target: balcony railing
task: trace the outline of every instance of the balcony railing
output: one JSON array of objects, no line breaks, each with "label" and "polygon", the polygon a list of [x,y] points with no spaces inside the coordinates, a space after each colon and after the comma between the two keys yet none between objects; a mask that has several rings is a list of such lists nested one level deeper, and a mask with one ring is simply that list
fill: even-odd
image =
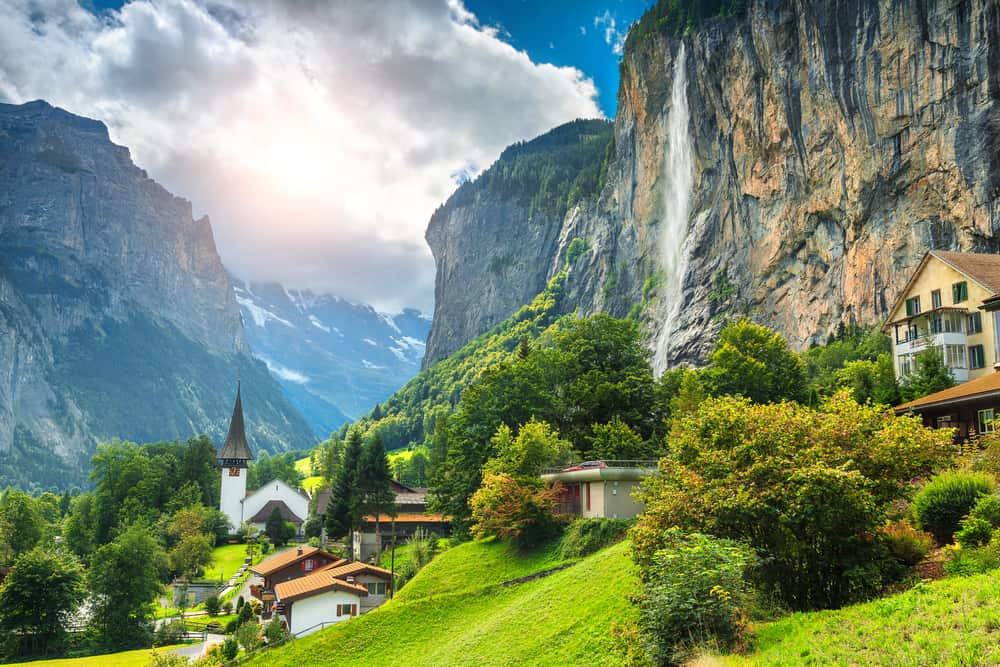
[{"label": "balcony railing", "polygon": [[658,460],[610,460],[588,461],[577,464],[555,467],[547,467],[542,470],[542,474],[551,474],[563,472],[570,472],[581,470],[608,468],[627,468],[654,469],[658,467]]}]

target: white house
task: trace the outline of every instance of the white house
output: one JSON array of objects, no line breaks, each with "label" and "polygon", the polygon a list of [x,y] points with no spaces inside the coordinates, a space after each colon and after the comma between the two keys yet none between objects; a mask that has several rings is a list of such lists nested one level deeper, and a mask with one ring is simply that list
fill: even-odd
[{"label": "white house", "polygon": [[322,571],[311,575],[277,584],[274,589],[279,612],[284,618],[290,632],[296,636],[303,636],[319,630],[334,623],[344,621],[358,615],[362,610],[362,601],[368,594],[367,588],[363,585],[335,577],[330,571]]},{"label": "white house", "polygon": [[294,489],[281,480],[272,480],[247,496],[242,501],[242,513],[243,521],[251,521],[258,529],[263,530],[268,519],[274,508],[278,508],[284,521],[295,523],[300,529],[308,516],[308,498],[304,493]]}]

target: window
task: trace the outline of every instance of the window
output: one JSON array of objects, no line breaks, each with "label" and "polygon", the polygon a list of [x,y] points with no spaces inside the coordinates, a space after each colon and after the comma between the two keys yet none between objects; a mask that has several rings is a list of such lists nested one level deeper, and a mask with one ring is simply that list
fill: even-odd
[{"label": "window", "polygon": [[930,330],[932,334],[937,334],[943,332],[942,318],[939,316],[930,319]]},{"label": "window", "polygon": [[982,318],[981,313],[977,312],[967,316],[967,331],[969,334],[982,333]]},{"label": "window", "polygon": [[920,296],[915,296],[910,298],[906,299],[905,303],[907,316],[912,316],[920,313]]},{"label": "window", "polygon": [[899,355],[898,359],[899,373],[900,377],[908,375],[913,372],[913,355],[909,354]]},{"label": "window", "polygon": [[345,616],[357,616],[357,604],[336,604],[336,614],[338,617]]},{"label": "window", "polygon": [[953,297],[953,303],[960,303],[968,299],[967,282],[965,281],[963,281],[952,285]]},{"label": "window", "polygon": [[978,415],[979,433],[990,433],[995,432],[994,413],[994,409],[990,408],[989,409],[979,410]]},{"label": "window", "polygon": [[966,368],[965,353],[965,345],[944,345],[945,365],[950,368],[958,368],[962,369]]},{"label": "window", "polygon": [[942,307],[941,290],[933,290],[931,293],[932,309],[936,309]]},{"label": "window", "polygon": [[948,313],[943,317],[944,329],[945,332],[956,333],[963,333],[963,317],[957,313]]},{"label": "window", "polygon": [[908,340],[912,341],[918,339],[919,335],[917,325],[913,324],[908,327],[908,332],[907,336]]},{"label": "window", "polygon": [[366,584],[369,595],[377,595],[384,596],[386,593],[386,582],[370,582]]},{"label": "window", "polygon": [[979,369],[983,368],[985,364],[984,353],[984,349],[983,345],[974,345],[968,347],[969,363],[969,367],[972,369]]},{"label": "window", "polygon": [[314,562],[313,559],[306,559],[304,562],[304,571],[308,572],[313,570],[314,566]]}]

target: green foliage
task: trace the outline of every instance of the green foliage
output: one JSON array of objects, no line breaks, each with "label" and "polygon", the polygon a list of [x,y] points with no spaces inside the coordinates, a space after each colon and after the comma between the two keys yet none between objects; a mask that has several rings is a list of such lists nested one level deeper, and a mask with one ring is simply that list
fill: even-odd
[{"label": "green foliage", "polygon": [[994,494],[989,494],[980,497],[970,512],[969,516],[987,521],[993,528],[1000,528],[1000,497]]},{"label": "green foliage", "polygon": [[910,480],[948,461],[951,434],[922,427],[916,418],[896,417],[875,406],[862,406],[840,393],[816,410],[793,403],[753,404],[744,399],[726,397],[706,400],[695,413],[674,418],[668,454],[661,461],[661,474],[646,481],[642,492],[647,509],[632,531],[640,566],[648,567],[664,530],[671,527],[749,542],[764,559],[756,577],[766,591],[777,595],[792,608],[828,607],[863,598],[879,589],[884,555],[880,546],[873,538],[890,504],[906,497]]},{"label": "green foliage", "polygon": [[[953,545],[946,548],[948,557],[943,568],[947,574],[954,576],[970,576],[992,571],[1000,568],[1000,533],[994,532],[990,539],[985,542],[981,542],[982,533],[987,532],[987,526],[979,526],[980,535],[971,536],[970,545]],[[973,520],[977,523],[981,520]]]},{"label": "green foliage", "polygon": [[381,437],[375,432],[363,449],[359,470],[357,490],[360,494],[363,511],[365,515],[378,517],[383,514],[396,516],[395,496],[390,484],[392,478],[386,454],[383,448]]},{"label": "green foliage", "polygon": [[427,487],[430,464],[429,452],[426,446],[421,445],[415,448],[392,453],[389,458],[389,462],[393,478],[406,485],[416,487]]},{"label": "green foliage", "polygon": [[786,341],[778,333],[745,319],[727,323],[722,329],[709,357],[709,366],[703,377],[710,393],[714,395],[740,395],[759,403],[789,400],[803,401],[806,395],[805,390],[804,366],[798,356],[789,349]]},{"label": "green foliage", "polygon": [[150,634],[149,622],[153,612],[153,603],[161,592],[160,576],[166,571],[166,558],[161,546],[145,525],[138,523],[126,528],[111,542],[97,549],[93,555],[89,571],[89,585],[93,595],[93,614],[91,618],[91,628],[98,644],[106,648],[123,649],[148,645]]},{"label": "green foliage", "polygon": [[157,628],[153,635],[153,646],[168,646],[182,643],[186,636],[186,624],[181,620],[174,620],[163,624]]},{"label": "green foliage", "polygon": [[264,484],[277,479],[284,482],[294,489],[299,488],[305,476],[294,467],[297,459],[302,458],[303,453],[299,451],[293,451],[271,456],[265,451],[261,451],[255,460],[251,461],[247,473],[247,487],[248,491],[257,489]]},{"label": "green foliage", "polygon": [[66,625],[85,598],[84,575],[83,566],[75,556],[60,548],[46,545],[36,547],[18,557],[0,589],[0,657],[22,657],[30,655],[46,655],[59,648],[66,635]]},{"label": "green foliage", "polygon": [[503,473],[497,474],[489,473],[484,476],[482,485],[470,499],[474,534],[480,537],[495,536],[522,549],[535,545],[558,533],[562,525],[557,515],[558,501],[558,488],[547,488],[540,479],[518,479]]},{"label": "green foliage", "polygon": [[359,429],[355,428],[349,431],[338,476],[334,482],[330,502],[325,513],[325,519],[328,536],[335,539],[349,535],[360,525],[363,509],[360,495],[358,491],[359,475],[363,450],[362,436]]},{"label": "green foliage", "polygon": [[940,544],[946,544],[950,542],[962,519],[975,507],[981,496],[992,493],[995,485],[993,479],[987,474],[949,471],[933,477],[917,494],[913,503],[914,511],[919,527],[931,533]]},{"label": "green foliage", "polygon": [[227,661],[231,661],[235,659],[239,651],[239,644],[235,637],[227,637],[225,641],[223,642],[221,651],[223,656]]},{"label": "green foliage", "polygon": [[956,542],[964,549],[983,546],[989,543],[992,537],[994,531],[993,527],[987,520],[970,516],[963,519],[960,524],[960,528],[954,535]]},{"label": "green foliage", "polygon": [[179,575],[195,576],[201,568],[212,562],[212,543],[208,536],[203,534],[189,534],[182,537],[178,543],[167,554],[169,566],[172,573]]},{"label": "green foliage", "polygon": [[573,457],[570,441],[560,438],[558,432],[547,423],[531,419],[519,428],[514,438],[511,428],[505,424],[501,424],[491,440],[491,447],[496,453],[484,466],[484,474],[506,474],[519,478],[536,478],[545,467],[568,464]]},{"label": "green foliage", "polygon": [[659,542],[663,546],[653,554],[648,566],[642,571],[643,587],[638,599],[640,611],[639,625],[650,655],[657,665],[678,665],[692,656],[692,650],[711,643],[726,649],[732,648],[744,633],[752,590],[745,575],[755,566],[756,556],[752,549],[733,541],[695,533],[686,535],[679,529],[673,528],[664,532]]},{"label": "green foliage", "polygon": [[879,530],[879,538],[888,551],[889,555],[905,568],[913,567],[921,561],[929,553],[933,546],[933,539],[930,534],[916,529],[906,520],[899,520],[886,525]]},{"label": "green foliage", "polygon": [[595,518],[593,519],[577,519],[570,524],[565,531],[561,543],[561,557],[566,560],[573,560],[584,557],[613,544],[623,539],[632,521],[624,519]]},{"label": "green foliage", "polygon": [[749,5],[749,0],[661,0],[645,12],[639,20],[628,32],[625,42],[624,51],[626,55],[631,54],[652,35],[658,33],[679,37],[685,35],[708,19],[719,16],[727,17],[744,15]]},{"label": "green foliage", "polygon": [[264,627],[264,635],[268,645],[273,646],[282,643],[292,636],[281,620],[276,617]]},{"label": "green foliage", "polygon": [[293,524],[290,535],[289,530],[280,510],[278,507],[274,507],[265,524],[265,533],[269,539],[273,542],[276,547],[283,547],[287,542],[295,533],[295,529]]},{"label": "green foliage", "polygon": [[900,385],[899,390],[903,401],[911,401],[935,392],[954,386],[955,381],[950,369],[945,365],[942,348],[936,346],[928,347],[917,354],[915,362],[915,371],[905,378]]},{"label": "green foliage", "polygon": [[217,594],[210,594],[204,599],[203,604],[206,612],[209,616],[214,617],[220,613],[221,609],[221,603]]},{"label": "green foliage", "polygon": [[240,625],[234,634],[234,637],[241,647],[248,653],[254,651],[261,646],[261,625],[253,619]]},{"label": "green foliage", "polygon": [[0,565],[12,563],[18,556],[31,550],[42,537],[42,519],[39,515],[35,500],[30,496],[18,490],[8,488],[0,497]]},{"label": "green foliage", "polygon": [[396,548],[395,563],[393,563],[391,555],[388,551],[383,552],[382,567],[388,569],[394,566],[396,591],[400,589],[409,581],[426,565],[433,559],[436,551],[436,541],[422,528],[418,527],[400,548]]},{"label": "green foliage", "polygon": [[567,248],[566,253],[566,261],[567,265],[572,266],[579,257],[589,249],[589,244],[584,240],[578,237],[574,237]]},{"label": "green foliage", "polygon": [[590,442],[591,456],[596,459],[605,460],[630,460],[655,458],[652,448],[643,440],[641,436],[619,417],[615,415],[610,421],[604,424],[593,424]]}]

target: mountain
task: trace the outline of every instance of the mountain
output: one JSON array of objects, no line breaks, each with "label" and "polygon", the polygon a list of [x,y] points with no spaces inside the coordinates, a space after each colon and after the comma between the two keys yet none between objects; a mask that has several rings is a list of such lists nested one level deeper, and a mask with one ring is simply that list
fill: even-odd
[{"label": "mountain", "polygon": [[355,303],[330,295],[316,294],[307,290],[289,290],[276,283],[245,283],[233,277],[235,293],[245,323],[247,339],[252,353],[266,364],[282,386],[291,403],[305,416],[315,434],[324,438],[345,422],[357,418],[388,397],[419,371],[430,326],[430,320],[412,308],[397,314],[380,313],[368,305]]},{"label": "mountain", "polygon": [[218,255],[208,217],[194,220],[190,203],[167,192],[131,162],[128,149],[111,143],[106,126],[38,101],[17,106],[0,104],[0,485],[59,487],[85,484],[89,459],[98,443],[115,437],[143,442],[176,439],[206,432],[217,441],[225,435],[238,377],[242,379],[248,431],[255,446],[274,452],[310,446],[316,439],[263,365],[249,354],[232,285]]},{"label": "mountain", "polygon": [[[598,186],[592,195],[566,201],[565,215],[524,215],[522,203],[543,189],[503,192],[486,174],[462,187],[432,219],[426,234],[438,265],[436,311],[425,365],[437,361],[513,313],[559,271],[575,238],[586,245],[563,292],[563,310],[639,317],[646,328],[658,368],[703,358],[724,318],[741,313],[779,330],[799,349],[824,338],[842,323],[878,323],[927,249],[1000,252],[1000,4],[992,0],[943,3],[924,0],[755,0],[720,3],[662,0],[630,30],[622,62],[618,109],[605,167],[597,156]],[[706,8],[724,6],[723,16],[705,16]],[[501,284],[513,285],[513,297],[497,293]]]}]

